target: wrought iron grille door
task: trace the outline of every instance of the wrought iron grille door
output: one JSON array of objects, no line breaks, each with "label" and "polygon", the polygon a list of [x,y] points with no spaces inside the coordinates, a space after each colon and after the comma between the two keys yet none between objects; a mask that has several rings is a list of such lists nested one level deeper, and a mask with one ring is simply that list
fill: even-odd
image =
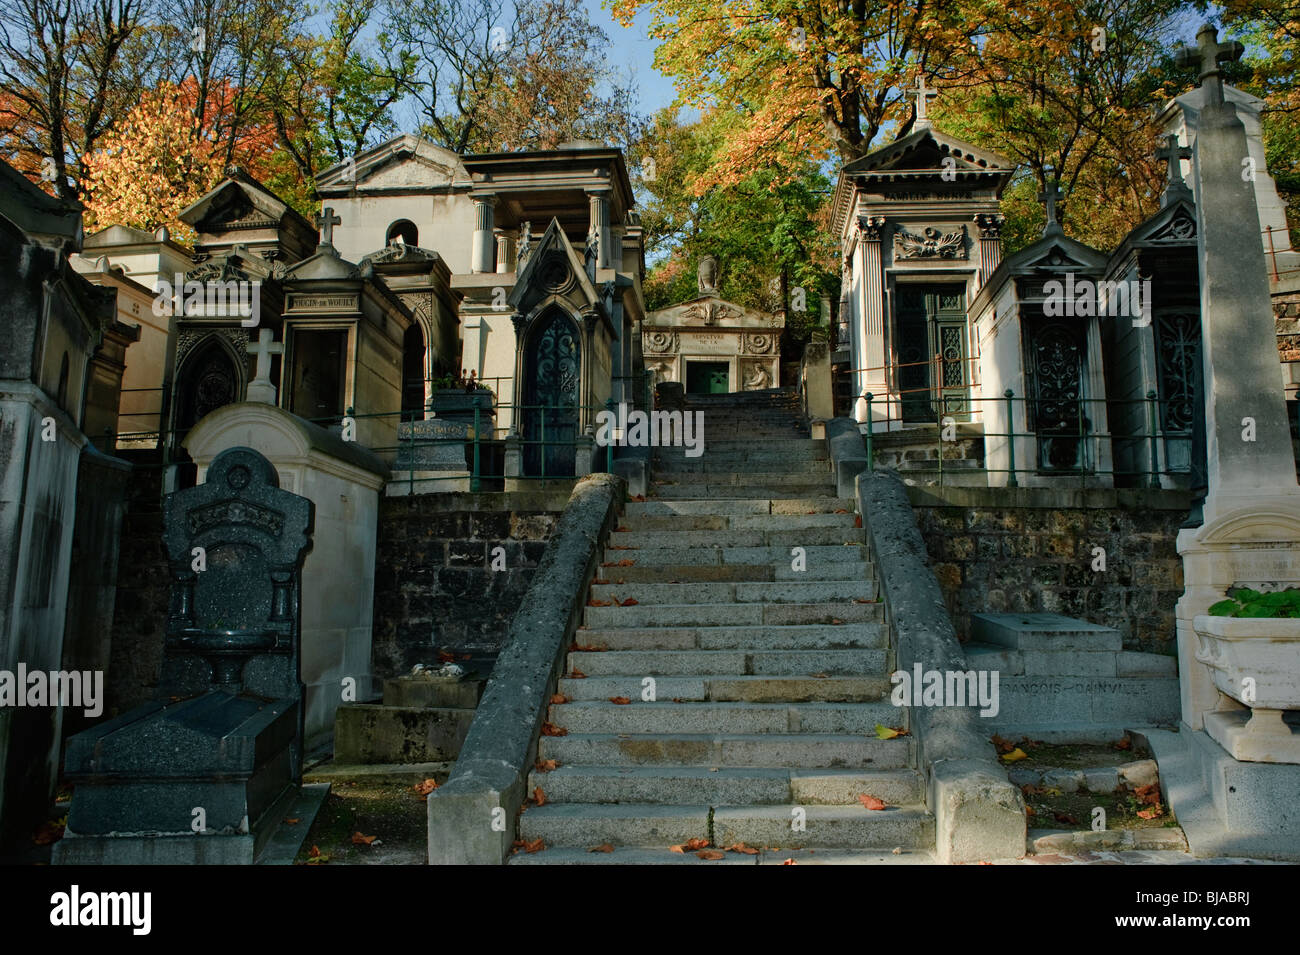
[{"label": "wrought iron grille door", "polygon": [[573,476],[575,472],[575,457],[579,420],[580,343],[577,327],[559,311],[553,311],[538,320],[539,325],[531,336],[527,363],[523,438],[525,473],[530,475]]},{"label": "wrought iron grille door", "polygon": [[958,420],[969,420],[969,385],[965,293],[962,285],[899,285],[896,294],[898,384],[902,397],[903,420],[932,422],[941,416],[950,415]]},{"label": "wrought iron grille door", "polygon": [[1092,430],[1082,398],[1086,355],[1082,332],[1078,329],[1061,323],[1047,323],[1031,327],[1028,341],[1031,397],[1029,408],[1029,425],[1036,435],[1036,465],[1040,472],[1080,471],[1088,466],[1084,437]]}]

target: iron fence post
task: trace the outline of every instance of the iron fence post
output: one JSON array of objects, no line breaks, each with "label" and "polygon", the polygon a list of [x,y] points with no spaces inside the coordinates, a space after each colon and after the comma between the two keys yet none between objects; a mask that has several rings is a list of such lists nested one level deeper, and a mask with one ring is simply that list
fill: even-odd
[{"label": "iron fence post", "polygon": [[1160,486],[1158,467],[1157,412],[1156,400],[1157,392],[1153,389],[1147,392],[1146,397],[1148,401],[1148,420],[1150,451],[1150,473],[1149,486],[1157,490]]},{"label": "iron fence post", "polygon": [[1016,472],[1015,447],[1014,442],[1015,437],[1014,422],[1014,391],[1009,388],[1003,393],[1007,403],[1008,431],[1009,472],[1007,487],[1018,487],[1018,480]]},{"label": "iron fence post", "polygon": [[863,396],[866,403],[866,422],[868,425],[868,429],[866,433],[866,443],[867,469],[869,473],[874,470],[873,440],[874,432],[874,423],[872,413],[873,394],[867,391]]}]

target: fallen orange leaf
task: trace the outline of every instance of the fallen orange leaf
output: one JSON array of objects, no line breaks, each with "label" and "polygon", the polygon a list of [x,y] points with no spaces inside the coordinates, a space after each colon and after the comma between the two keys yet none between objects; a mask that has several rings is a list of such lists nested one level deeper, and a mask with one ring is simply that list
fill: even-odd
[{"label": "fallen orange leaf", "polygon": [[726,847],[726,851],[730,851],[750,855],[758,854],[759,850],[755,848],[748,847],[743,843],[739,843]]},{"label": "fallen orange leaf", "polygon": [[551,696],[550,703],[556,705],[569,703],[571,701],[569,697],[560,693],[556,693]]},{"label": "fallen orange leaf", "polygon": [[550,772],[558,768],[559,762],[554,759],[544,759],[538,758],[535,764],[536,769],[541,772]]},{"label": "fallen orange leaf", "polygon": [[882,810],[886,808],[885,802],[873,796],[864,793],[859,795],[858,799],[863,806],[869,810]]},{"label": "fallen orange leaf", "polygon": [[525,852],[531,854],[543,850],[545,847],[544,839],[540,837],[531,842],[526,842],[523,847]]},{"label": "fallen orange leaf", "polygon": [[631,702],[630,698],[619,696],[617,697],[610,697],[609,702],[619,705],[629,705]]},{"label": "fallen orange leaf", "polygon": [[569,674],[569,678],[576,679],[586,679],[586,674],[579,670],[575,666]]},{"label": "fallen orange leaf", "polygon": [[1139,818],[1148,820],[1156,818],[1163,814],[1163,810],[1159,803],[1148,809],[1138,811],[1137,814]]},{"label": "fallen orange leaf", "polygon": [[290,818],[286,817],[283,821],[285,825],[295,825],[300,822],[300,818]]},{"label": "fallen orange leaf", "polygon": [[423,781],[417,784],[412,787],[416,793],[426,797],[433,791],[437,789],[438,785],[435,780],[430,778]]},{"label": "fallen orange leaf", "polygon": [[541,734],[545,736],[550,736],[554,737],[567,735],[567,729],[558,727],[553,724],[548,722],[544,722],[541,729]]},{"label": "fallen orange leaf", "polygon": [[314,858],[319,857],[321,853],[317,845],[312,845],[308,853],[308,857]]},{"label": "fallen orange leaf", "polygon": [[535,787],[533,793],[533,797],[537,805],[540,806],[545,805],[547,800],[544,792],[541,787]]},{"label": "fallen orange leaf", "polygon": [[710,844],[709,840],[705,838],[692,838],[684,844],[685,848],[689,851],[694,851],[708,847]]},{"label": "fallen orange leaf", "polygon": [[609,843],[603,843],[603,844],[590,848],[587,852],[594,853],[610,853],[614,852],[614,846]]},{"label": "fallen orange leaf", "polygon": [[674,845],[669,847],[669,851],[675,853],[684,854],[684,847],[681,845]]},{"label": "fallen orange leaf", "polygon": [[377,837],[373,835],[365,835],[359,831],[355,831],[351,838],[351,842],[355,845],[370,845],[375,841]]},{"label": "fallen orange leaf", "polygon": [[781,863],[781,865],[796,865],[797,863],[792,858],[788,858]]},{"label": "fallen orange leaf", "polygon": [[605,607],[612,606],[612,601],[603,601],[592,598],[587,602],[587,606],[594,607]]},{"label": "fallen orange leaf", "polygon": [[714,850],[702,850],[695,853],[698,858],[708,861],[716,861],[725,858],[725,853]]},{"label": "fallen orange leaf", "polygon": [[628,598],[620,603],[619,602],[619,606],[626,607],[634,606],[638,605],[638,601],[634,598]]},{"label": "fallen orange leaf", "polygon": [[855,528],[863,528],[863,523],[862,519],[860,515],[855,517]]}]

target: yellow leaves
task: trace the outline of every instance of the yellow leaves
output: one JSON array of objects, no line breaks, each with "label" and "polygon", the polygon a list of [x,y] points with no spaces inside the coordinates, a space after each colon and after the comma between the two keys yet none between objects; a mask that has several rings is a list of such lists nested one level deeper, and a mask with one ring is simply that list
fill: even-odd
[{"label": "yellow leaves", "polygon": [[1020,747],[1016,747],[1009,752],[1002,754],[1000,758],[1006,762],[1014,762],[1028,758],[1028,755]]},{"label": "yellow leaves", "polygon": [[903,728],[891,728],[878,723],[875,727],[876,735],[878,739],[885,740],[892,739],[908,735],[908,731]]},{"label": "yellow leaves", "polygon": [[412,787],[415,793],[427,799],[428,795],[438,788],[438,785],[434,779],[426,779]]}]

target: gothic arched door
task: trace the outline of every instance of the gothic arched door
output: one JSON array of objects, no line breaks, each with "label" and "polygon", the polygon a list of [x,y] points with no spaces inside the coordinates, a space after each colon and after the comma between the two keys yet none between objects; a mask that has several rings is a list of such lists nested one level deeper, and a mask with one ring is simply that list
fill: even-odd
[{"label": "gothic arched door", "polygon": [[183,363],[177,386],[178,402],[175,431],[177,447],[189,429],[210,412],[239,399],[240,376],[230,352],[215,337],[211,336],[196,347]]},{"label": "gothic arched door", "polygon": [[579,390],[581,366],[581,347],[578,328],[560,310],[552,310],[537,319],[527,341],[524,368],[525,379],[523,420],[524,468],[527,475],[556,476],[573,476],[575,472],[576,443],[579,424]]}]

